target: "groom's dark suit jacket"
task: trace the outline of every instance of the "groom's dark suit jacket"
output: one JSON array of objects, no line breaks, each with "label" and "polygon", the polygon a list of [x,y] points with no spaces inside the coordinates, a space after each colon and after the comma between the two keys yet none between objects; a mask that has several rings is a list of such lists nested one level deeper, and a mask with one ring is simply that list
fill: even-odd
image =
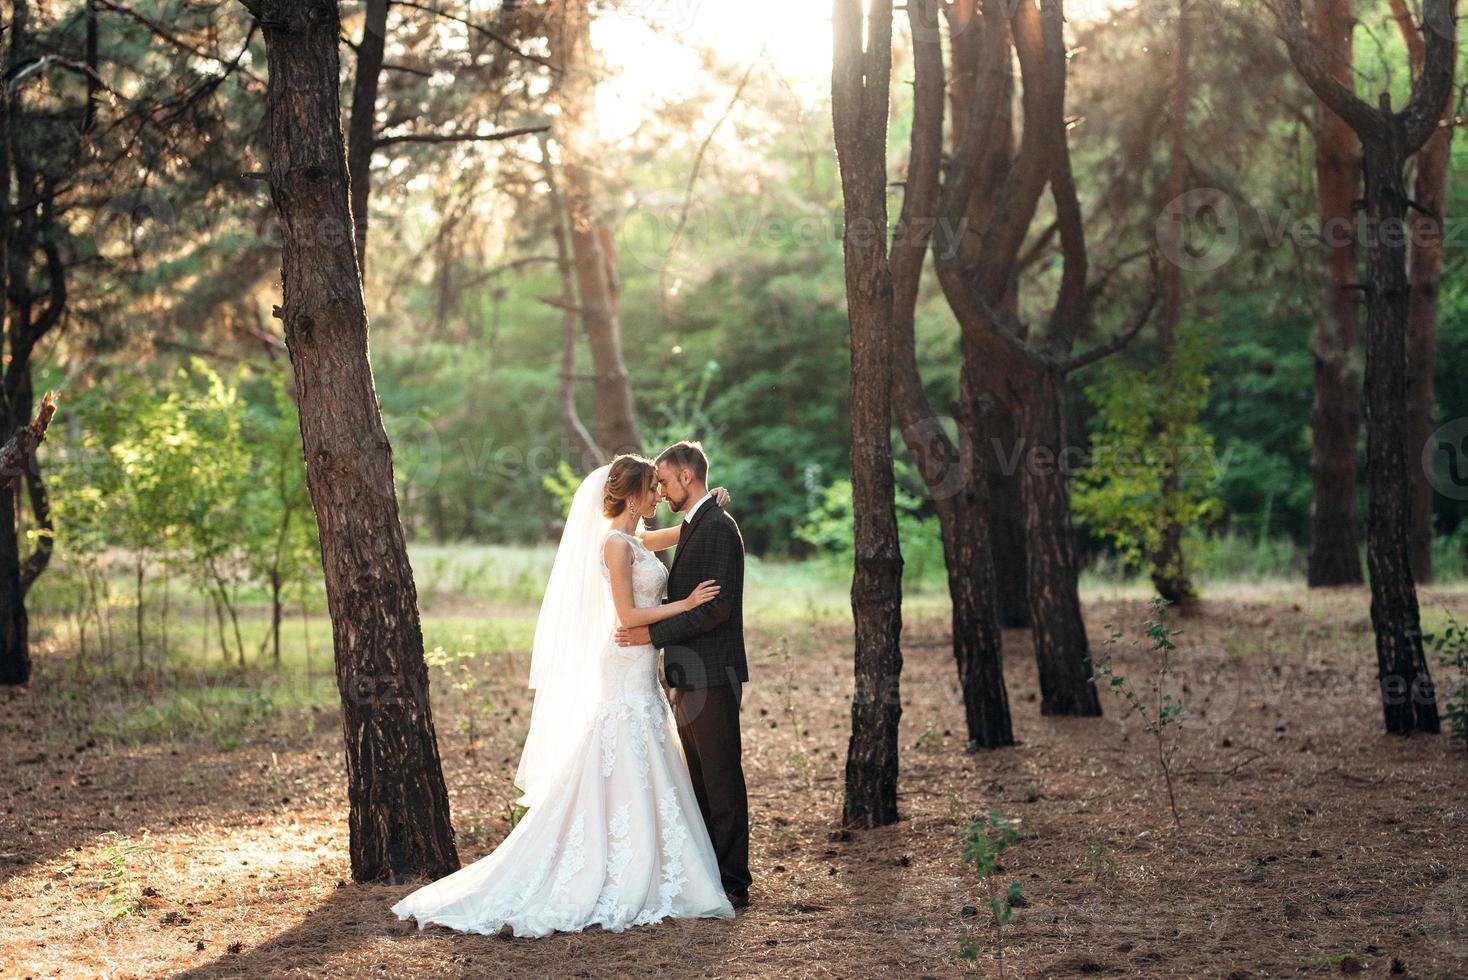
[{"label": "groom's dark suit jacket", "polygon": [[742,598],[744,578],[744,546],[738,526],[726,512],[709,499],[683,526],[668,580],[667,602],[686,598],[701,581],[716,579],[721,591],[714,601],[649,626],[651,642],[664,650],[665,675],[670,688],[695,689],[719,687],[748,680],[742,616]]}]

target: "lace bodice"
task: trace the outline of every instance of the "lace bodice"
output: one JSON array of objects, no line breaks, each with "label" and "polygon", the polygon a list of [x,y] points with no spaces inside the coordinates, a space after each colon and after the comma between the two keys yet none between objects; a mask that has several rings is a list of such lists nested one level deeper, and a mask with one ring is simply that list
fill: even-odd
[{"label": "lace bodice", "polygon": [[[656,648],[650,644],[622,647],[611,643],[607,656],[601,657],[603,698],[608,702],[624,701],[629,697],[638,704],[639,710],[650,710],[664,704],[662,691],[657,679]],[[660,605],[665,591],[668,574],[664,564],[635,537],[612,529],[606,537],[619,536],[628,542],[632,551],[632,585],[634,606],[640,609]],[[610,573],[604,559],[601,570],[607,601],[612,603]]]},{"label": "lace bodice", "polygon": [[[628,542],[632,550],[632,580],[634,605],[640,609],[660,604],[665,591],[668,573],[663,563],[634,536],[611,529],[606,537],[617,536]],[[610,573],[604,562],[601,571],[610,598]]]}]

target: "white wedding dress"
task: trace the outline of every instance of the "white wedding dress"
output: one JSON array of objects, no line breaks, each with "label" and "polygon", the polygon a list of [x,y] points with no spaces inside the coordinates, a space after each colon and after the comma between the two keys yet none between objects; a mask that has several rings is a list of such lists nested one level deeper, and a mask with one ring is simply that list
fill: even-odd
[{"label": "white wedding dress", "polygon": [[[401,920],[415,916],[421,929],[433,923],[459,930],[493,935],[508,925],[515,936],[545,936],[555,931],[577,932],[595,924],[614,932],[672,917],[734,917],[734,911],[723,890],[715,853],[700,813],[672,714],[658,681],[654,646],[619,647],[608,636],[600,653],[602,698],[575,746],[552,778],[539,777],[550,788],[534,803],[499,847],[486,857],[409,894],[391,908]],[[667,569],[634,537],[610,529],[605,535],[620,535],[631,542],[634,602],[639,608],[659,605],[666,585]],[[609,572],[599,560],[605,602],[611,602]]]}]

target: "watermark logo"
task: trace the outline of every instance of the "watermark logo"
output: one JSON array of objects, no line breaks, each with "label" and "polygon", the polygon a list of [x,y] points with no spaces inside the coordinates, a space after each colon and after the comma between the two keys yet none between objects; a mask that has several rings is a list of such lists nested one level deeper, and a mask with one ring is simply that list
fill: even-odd
[{"label": "watermark logo", "polygon": [[1468,500],[1468,416],[1450,420],[1433,431],[1422,448],[1421,465],[1430,485],[1440,494],[1453,500]]},{"label": "watermark logo", "polygon": [[1170,201],[1156,221],[1156,239],[1163,257],[1186,271],[1197,272],[1214,271],[1229,262],[1239,251],[1241,244],[1241,222],[1237,206],[1227,193],[1215,188],[1199,188],[1187,192]]},{"label": "watermark logo", "polygon": [[124,260],[159,251],[167,246],[175,234],[177,223],[175,212],[166,196],[147,187],[126,191],[114,197],[94,213],[90,230],[98,254],[113,260]]}]

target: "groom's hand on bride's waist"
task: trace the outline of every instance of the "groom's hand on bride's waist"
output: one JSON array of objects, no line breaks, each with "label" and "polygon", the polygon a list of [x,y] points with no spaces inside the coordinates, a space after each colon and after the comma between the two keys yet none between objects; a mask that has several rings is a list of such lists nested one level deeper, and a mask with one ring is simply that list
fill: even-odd
[{"label": "groom's hand on bride's waist", "polygon": [[644,645],[650,643],[650,631],[648,626],[629,627],[618,627],[615,636],[616,643],[621,646],[629,646]]}]

